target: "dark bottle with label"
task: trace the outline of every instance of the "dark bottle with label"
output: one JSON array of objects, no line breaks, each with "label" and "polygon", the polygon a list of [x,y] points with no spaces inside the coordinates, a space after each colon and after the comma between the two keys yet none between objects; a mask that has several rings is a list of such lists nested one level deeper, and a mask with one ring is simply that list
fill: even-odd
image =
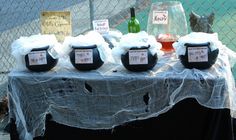
[{"label": "dark bottle with label", "polygon": [[131,16],[130,20],[128,22],[128,32],[131,33],[136,33],[140,32],[140,25],[138,20],[136,19],[135,14],[135,9],[133,6],[131,9],[130,7],[130,12]]}]

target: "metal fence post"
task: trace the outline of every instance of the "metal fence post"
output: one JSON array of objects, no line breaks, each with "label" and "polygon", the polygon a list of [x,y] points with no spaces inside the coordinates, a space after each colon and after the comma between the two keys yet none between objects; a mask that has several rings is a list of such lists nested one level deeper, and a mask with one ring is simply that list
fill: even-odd
[{"label": "metal fence post", "polygon": [[93,23],[92,23],[94,19],[94,0],[89,0],[89,4],[90,10],[89,9],[90,15],[90,29],[94,28],[93,27]]}]

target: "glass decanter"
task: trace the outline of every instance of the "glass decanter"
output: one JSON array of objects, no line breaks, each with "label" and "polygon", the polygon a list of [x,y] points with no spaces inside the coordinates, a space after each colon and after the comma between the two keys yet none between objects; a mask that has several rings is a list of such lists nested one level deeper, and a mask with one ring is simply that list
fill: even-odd
[{"label": "glass decanter", "polygon": [[177,41],[179,37],[186,35],[188,32],[187,23],[184,9],[183,8],[181,2],[177,1],[168,1],[164,2],[156,2],[152,4],[150,10],[148,19],[147,30],[148,34],[153,35],[157,38],[155,39],[162,44],[162,50],[165,52],[174,52],[174,49],[172,45],[175,41]]}]

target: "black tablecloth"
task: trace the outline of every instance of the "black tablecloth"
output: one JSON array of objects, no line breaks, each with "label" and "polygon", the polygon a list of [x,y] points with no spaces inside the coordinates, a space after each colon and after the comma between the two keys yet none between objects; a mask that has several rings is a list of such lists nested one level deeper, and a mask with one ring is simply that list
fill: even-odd
[{"label": "black tablecloth", "polygon": [[[67,126],[60,124],[50,120],[50,115],[48,115],[46,123],[46,129],[44,137],[37,137],[33,139],[38,140],[60,140],[65,139],[69,140],[88,139],[109,139],[146,138],[150,138],[160,140],[233,140],[233,124],[229,109],[210,109],[199,105],[195,99],[185,99],[175,105],[172,109],[167,112],[156,117],[151,118],[144,120],[139,120],[131,122],[118,126],[113,129],[103,130],[95,130],[81,129]],[[12,140],[16,140],[18,139],[16,131],[14,129],[14,125],[12,125],[11,138]]]}]

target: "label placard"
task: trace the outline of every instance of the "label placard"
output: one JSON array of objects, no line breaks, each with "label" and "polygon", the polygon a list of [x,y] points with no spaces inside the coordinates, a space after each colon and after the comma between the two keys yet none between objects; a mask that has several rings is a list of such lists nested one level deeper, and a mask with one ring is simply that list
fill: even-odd
[{"label": "label placard", "polygon": [[93,50],[91,49],[76,49],[75,52],[75,63],[78,64],[92,64],[93,62]]},{"label": "label placard", "polygon": [[29,64],[30,65],[42,65],[47,64],[46,51],[35,51],[31,52],[28,54]]},{"label": "label placard", "polygon": [[152,19],[153,23],[154,24],[168,24],[168,11],[153,11],[153,21]]},{"label": "label placard", "polygon": [[188,47],[188,62],[208,62],[208,47]]},{"label": "label placard", "polygon": [[70,12],[68,11],[43,11],[45,12],[41,12],[41,33],[44,34],[55,34],[56,37],[59,42],[63,42],[65,37],[68,36],[70,36],[72,34],[71,19]]},{"label": "label placard", "polygon": [[93,29],[98,32],[103,34],[104,33],[108,33],[109,31],[109,24],[108,19],[104,19],[100,20],[93,20]]},{"label": "label placard", "polygon": [[146,49],[142,49],[140,50],[129,50],[129,64],[132,65],[148,64],[148,53]]}]

